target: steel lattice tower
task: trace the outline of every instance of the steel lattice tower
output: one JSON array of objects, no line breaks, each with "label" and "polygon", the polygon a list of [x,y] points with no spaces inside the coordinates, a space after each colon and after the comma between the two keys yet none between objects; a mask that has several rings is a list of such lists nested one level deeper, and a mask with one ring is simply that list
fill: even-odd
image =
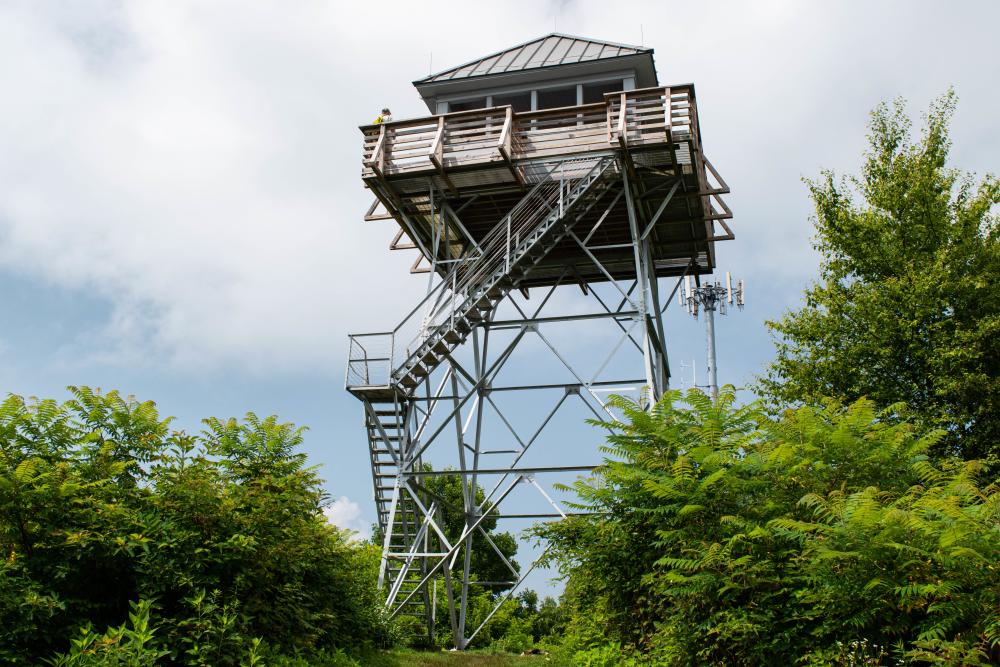
[{"label": "steel lattice tower", "polygon": [[[346,385],[363,404],[383,552],[380,579],[391,615],[417,615],[433,637],[435,595],[445,595],[455,647],[464,649],[536,565],[521,570],[506,559],[483,526],[496,518],[548,519],[567,515],[545,487],[544,476],[590,471],[594,460],[526,465],[558,413],[572,404],[596,419],[614,418],[607,393],[631,394],[636,400],[656,400],[669,384],[664,312],[684,277],[710,274],[715,266],[714,242],[734,238],[725,221],[732,215],[721,198],[729,189],[703,154],[693,85],[658,85],[650,50],[555,34],[419,80],[416,84],[434,116],[364,126],[363,181],[376,197],[365,219],[393,219],[401,226],[391,248],[413,248],[420,253],[412,271],[429,274],[428,293],[392,331],[351,335]],[[494,550],[510,570],[510,578],[495,582],[472,581],[472,550]],[[471,583],[502,589],[489,616],[469,622],[468,603]],[[452,507],[426,487],[429,476],[453,474],[461,480],[462,508]],[[516,423],[520,409],[501,408],[503,400],[518,398],[523,406],[540,404],[549,401],[528,430]],[[543,511],[519,514],[505,510],[522,491],[535,496]],[[448,537],[441,517],[444,509],[465,517],[461,535]],[[518,355],[531,344],[551,358],[548,366]],[[672,279],[670,294],[661,294],[661,279]]]}]

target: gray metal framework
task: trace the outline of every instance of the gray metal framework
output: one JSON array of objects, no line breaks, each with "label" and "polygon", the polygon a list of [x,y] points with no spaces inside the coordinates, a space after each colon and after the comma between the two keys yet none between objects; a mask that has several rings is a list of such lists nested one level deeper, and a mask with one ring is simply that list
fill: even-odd
[{"label": "gray metal framework", "polygon": [[[526,455],[535,449],[557,413],[573,403],[597,420],[616,417],[607,404],[608,393],[632,394],[641,401],[655,401],[669,385],[669,374],[663,314],[687,273],[681,275],[668,296],[661,297],[647,237],[677,188],[670,189],[652,219],[642,218],[626,152],[611,151],[581,157],[548,160],[533,167],[544,175],[484,239],[469,239],[469,251],[450,260],[446,271],[432,264],[427,295],[393,331],[351,335],[346,385],[363,403],[383,548],[379,584],[385,589],[388,613],[421,617],[433,639],[438,585],[443,584],[455,648],[464,649],[535,568],[544,553],[522,571],[507,560],[482,526],[487,519],[559,519],[569,514],[538,479],[553,474],[591,471],[596,461],[568,462],[564,465],[521,465]],[[595,231],[623,195],[627,208],[634,273],[627,279],[615,278],[599,258],[602,248],[590,244]],[[593,263],[604,281],[586,282],[569,266],[551,286],[528,289],[519,286],[549,250],[570,239]],[[517,361],[515,353],[530,341],[551,353],[552,365],[566,375],[562,382],[498,381]],[[425,478],[444,474],[460,477],[463,501],[464,528],[458,539],[448,539],[442,520],[443,500],[424,485]],[[515,415],[500,408],[496,396],[512,392],[521,395],[556,394],[540,423],[525,431]],[[593,368],[585,369],[564,350],[565,342],[549,332],[558,326],[593,332],[600,325],[607,334],[589,339]],[[511,578],[498,582],[474,582],[471,573],[473,548],[492,549],[506,564]],[[431,218],[453,223],[434,225],[445,237],[434,236],[425,257],[438,258],[437,245],[449,243],[448,229],[465,227],[429,183]],[[471,584],[507,587],[486,617],[471,622],[468,611]],[[504,511],[523,490],[535,496],[543,511],[529,513]],[[486,429],[498,430],[510,445],[489,450]],[[578,224],[592,208],[605,211],[589,229]],[[454,470],[428,470],[429,461],[454,464]],[[567,298],[567,292],[579,289],[585,297]],[[475,497],[479,484],[486,490],[484,499]]]}]

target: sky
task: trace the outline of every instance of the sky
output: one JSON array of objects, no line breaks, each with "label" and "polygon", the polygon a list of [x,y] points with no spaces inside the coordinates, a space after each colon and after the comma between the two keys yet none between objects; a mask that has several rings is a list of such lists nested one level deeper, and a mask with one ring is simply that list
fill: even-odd
[{"label": "sky", "polygon": [[[388,330],[421,298],[426,281],[407,272],[414,256],[387,250],[394,226],[361,221],[371,198],[361,185],[359,126],[390,105],[396,119],[427,114],[410,81],[556,30],[581,36],[653,47],[661,83],[695,83],[706,155],[729,183],[735,240],[718,246],[719,268],[747,282],[747,307],[718,322],[720,381],[745,387],[774,354],[765,323],[798,303],[819,262],[811,246],[811,207],[803,181],[829,168],[842,175],[858,171],[869,111],[880,102],[905,97],[915,118],[951,86],[960,98],[952,129],[954,164],[981,173],[997,169],[1000,54],[995,39],[1000,3],[900,1],[618,2],[469,2],[195,1],[148,2],[0,0],[0,392],[66,399],[65,386],[85,384],[154,400],[178,427],[197,432],[204,416],[273,415],[309,427],[304,447],[321,469],[332,501],[327,513],[336,524],[366,533],[375,518],[360,403],[343,390],[348,332]],[[677,381],[704,383],[704,328],[675,308],[668,312],[669,348]]]}]

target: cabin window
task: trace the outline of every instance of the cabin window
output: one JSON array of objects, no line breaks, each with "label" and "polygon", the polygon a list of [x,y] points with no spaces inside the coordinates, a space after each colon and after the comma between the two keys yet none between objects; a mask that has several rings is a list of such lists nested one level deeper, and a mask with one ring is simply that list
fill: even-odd
[{"label": "cabin window", "polygon": [[572,106],[577,106],[577,91],[576,86],[570,86],[572,87],[537,90],[538,109],[547,109]]},{"label": "cabin window", "polygon": [[525,112],[531,110],[531,93],[529,92],[501,95],[494,95],[492,99],[493,106],[504,106],[508,105],[512,106],[514,112]]},{"label": "cabin window", "polygon": [[588,84],[583,84],[583,103],[587,104],[603,102],[605,93],[618,92],[623,90],[623,80],[608,81]]},{"label": "cabin window", "polygon": [[453,112],[463,111],[486,108],[486,97],[454,102],[449,102],[449,111]]}]

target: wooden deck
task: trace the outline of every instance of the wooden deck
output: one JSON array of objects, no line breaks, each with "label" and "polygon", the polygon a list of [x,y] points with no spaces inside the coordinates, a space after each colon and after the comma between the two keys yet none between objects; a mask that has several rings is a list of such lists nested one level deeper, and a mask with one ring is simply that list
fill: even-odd
[{"label": "wooden deck", "polygon": [[516,113],[509,106],[460,112],[363,127],[363,178],[413,176],[494,165],[508,165],[512,177],[530,180],[530,174],[513,166],[525,161],[606,151],[617,144],[634,148],[686,143],[693,138],[695,130],[693,86],[685,85],[607,94],[605,102],[546,110]]},{"label": "wooden deck", "polygon": [[[629,172],[639,209],[647,221],[656,219],[648,235],[657,275],[670,276],[685,272],[710,273],[714,266],[714,241],[733,238],[725,221],[732,215],[720,196],[729,190],[702,152],[694,86],[688,84],[607,94],[603,103],[517,113],[510,106],[451,113],[363,127],[363,180],[388,213],[367,219],[394,218],[402,225],[393,248],[424,248],[413,269],[416,273],[434,268],[444,274],[453,260],[490,231],[533,184],[550,177],[553,160],[585,161],[614,153]],[[590,231],[589,242],[614,277],[626,277],[633,269],[625,202],[621,190],[608,196],[581,225]],[[582,281],[605,279],[575,243],[569,242],[552,252],[551,264],[534,272],[535,284],[551,284],[568,269]],[[432,214],[445,201],[447,214]],[[433,246],[439,247],[435,257],[426,251]],[[446,242],[433,244],[433,237]]]}]

